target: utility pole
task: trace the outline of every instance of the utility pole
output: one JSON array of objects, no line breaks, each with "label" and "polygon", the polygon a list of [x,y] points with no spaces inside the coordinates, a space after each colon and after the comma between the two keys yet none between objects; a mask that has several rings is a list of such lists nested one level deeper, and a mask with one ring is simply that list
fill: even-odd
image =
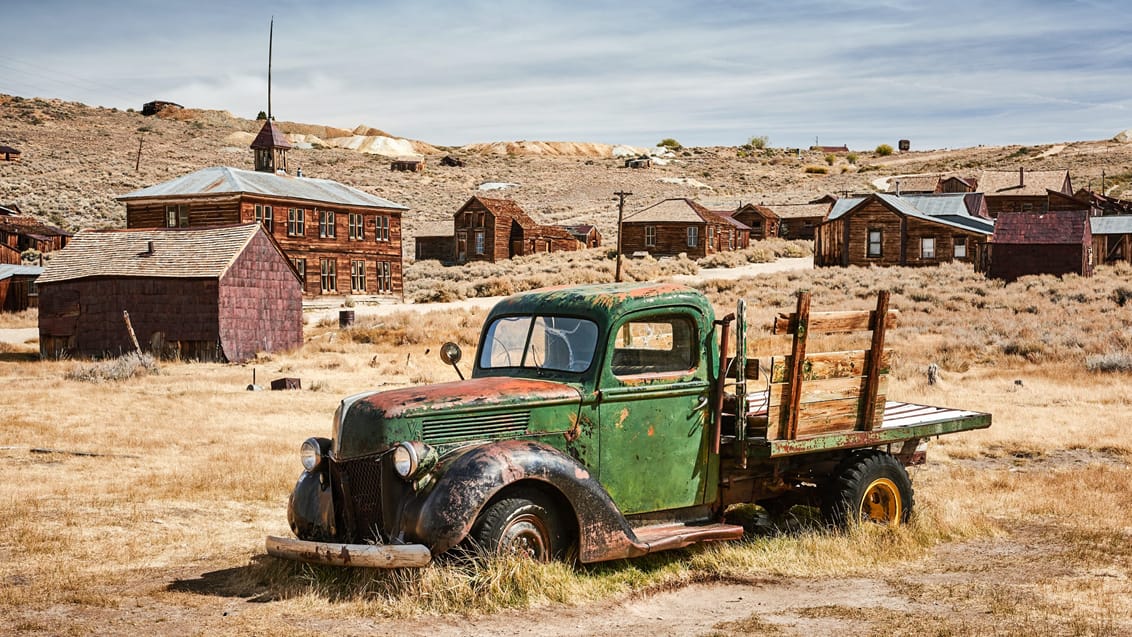
[{"label": "utility pole", "polygon": [[135,168],[135,172],[140,172],[140,160],[142,149],[143,138],[139,136],[139,147],[137,153],[136,163]]},{"label": "utility pole", "polygon": [[632,195],[634,193],[623,191],[619,191],[614,193],[618,198],[617,246],[617,257],[615,273],[615,282],[621,282],[622,262],[622,231],[623,211],[625,198]]},{"label": "utility pole", "polygon": [[269,27],[269,51],[268,70],[267,103],[267,119],[270,123],[272,119],[271,100],[271,81],[272,59],[273,35],[273,17],[272,15]]}]

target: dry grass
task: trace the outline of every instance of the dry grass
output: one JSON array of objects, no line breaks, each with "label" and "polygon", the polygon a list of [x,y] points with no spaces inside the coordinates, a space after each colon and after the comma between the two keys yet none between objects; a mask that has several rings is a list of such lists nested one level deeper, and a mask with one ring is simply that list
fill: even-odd
[{"label": "dry grass", "polygon": [[[795,289],[812,289],[815,308],[870,308],[877,288],[890,288],[901,319],[890,340],[899,353],[888,391],[894,398],[993,412],[993,428],[933,441],[927,466],[913,470],[918,508],[912,526],[896,531],[866,528],[844,535],[825,532],[801,509],[792,524],[767,537],[576,569],[511,560],[437,563],[421,571],[384,573],[315,568],[264,558],[262,536],[287,533],[285,501],[298,471],[297,444],[310,435],[325,435],[339,397],[369,388],[455,379],[435,355],[439,342],[453,340],[470,347],[477,335],[482,311],[364,318],[351,329],[312,325],[299,352],[263,357],[247,366],[164,362],[162,372],[98,385],[67,379],[86,362],[23,360],[25,345],[0,354],[0,413],[5,413],[3,456],[15,477],[0,485],[0,621],[25,634],[173,632],[323,634],[339,622],[363,633],[356,621],[575,605],[702,582],[857,577],[888,581],[901,608],[898,624],[889,607],[823,605],[796,609],[773,625],[833,620],[867,634],[1119,634],[1132,628],[1132,432],[1124,416],[1131,401],[1124,372],[1097,374],[1085,368],[1088,356],[1128,350],[1132,317],[1116,300],[1129,270],[1102,268],[1094,279],[1036,277],[1003,286],[949,266],[931,270],[823,270],[702,284],[720,309],[730,308],[740,293],[753,300],[756,323],[792,308]],[[305,391],[247,392],[252,366],[261,385],[275,377],[300,377]],[[714,627],[718,634],[741,634],[767,620],[756,616]],[[941,383],[928,386],[922,372],[930,361],[942,365]]]}]

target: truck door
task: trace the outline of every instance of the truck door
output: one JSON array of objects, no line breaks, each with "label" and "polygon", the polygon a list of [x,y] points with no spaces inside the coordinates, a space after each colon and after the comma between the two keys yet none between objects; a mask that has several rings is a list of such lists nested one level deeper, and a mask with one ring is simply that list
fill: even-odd
[{"label": "truck door", "polygon": [[694,312],[666,310],[635,313],[613,326],[600,379],[599,478],[624,515],[692,506],[703,503],[708,476],[708,446],[707,425],[709,382],[701,345],[705,336]]}]

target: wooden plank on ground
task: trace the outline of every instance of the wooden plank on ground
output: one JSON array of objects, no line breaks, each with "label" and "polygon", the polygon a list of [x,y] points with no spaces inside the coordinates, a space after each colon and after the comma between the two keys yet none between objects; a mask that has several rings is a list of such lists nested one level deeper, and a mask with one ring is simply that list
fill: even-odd
[{"label": "wooden plank on ground", "polygon": [[[864,376],[868,350],[853,350],[844,352],[819,353],[807,357],[801,366],[801,378],[805,380],[815,380],[856,376]],[[781,360],[774,359],[770,375],[770,383],[785,383],[788,379],[788,372],[795,365],[791,355]],[[880,374],[887,374],[891,359],[891,349],[886,349],[882,353],[878,367]]]}]

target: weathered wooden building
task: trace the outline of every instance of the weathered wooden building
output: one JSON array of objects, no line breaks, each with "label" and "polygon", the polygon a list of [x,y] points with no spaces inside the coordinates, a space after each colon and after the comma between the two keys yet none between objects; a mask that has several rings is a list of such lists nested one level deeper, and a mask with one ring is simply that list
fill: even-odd
[{"label": "weathered wooden building", "polygon": [[38,306],[38,294],[36,281],[45,269],[39,266],[0,264],[0,312],[18,312]]},{"label": "weathered wooden building", "polygon": [[454,263],[477,261],[497,262],[522,255],[563,251],[573,251],[586,247],[563,227],[538,224],[513,200],[489,198],[477,195],[472,197],[454,213]]},{"label": "weathered wooden building", "polygon": [[0,145],[0,160],[12,162],[18,162],[21,158],[21,151],[15,148],[5,145]]},{"label": "weathered wooden building", "polygon": [[998,216],[990,246],[988,277],[1012,281],[1022,276],[1042,274],[1091,276],[1094,262],[1091,226],[1087,209],[1073,210],[1055,210],[1043,212],[1021,211],[1003,212]]},{"label": "weathered wooden building", "polygon": [[822,222],[831,207],[828,203],[822,202],[821,203],[773,204],[767,204],[763,206],[769,208],[778,219],[778,229],[777,236],[790,240],[814,240],[816,229]]},{"label": "weathered wooden building", "polygon": [[117,198],[127,205],[127,228],[194,227],[260,222],[278,242],[303,278],[305,294],[399,294],[402,290],[401,214],[408,208],[331,180],[243,170],[229,167],[210,167]]},{"label": "weathered wooden building", "polygon": [[415,261],[430,260],[436,260],[446,263],[452,263],[455,253],[455,238],[453,233],[442,235],[415,236]]},{"label": "weathered wooden building", "polygon": [[927,266],[949,261],[971,262],[978,270],[982,268],[986,243],[994,231],[993,222],[983,216],[986,206],[979,193],[902,196],[877,193],[862,197],[843,198],[834,203],[825,222],[820,225],[815,237],[814,259],[816,266]]},{"label": "weathered wooden building", "polygon": [[600,247],[602,243],[602,237],[600,232],[595,226],[587,224],[578,224],[580,225],[563,226],[573,237],[587,248],[593,248]]},{"label": "weathered wooden building", "polygon": [[116,356],[134,349],[122,312],[127,312],[140,347],[157,355],[202,360],[239,362],[263,352],[290,350],[302,345],[302,291],[299,276],[275,239],[258,223],[208,228],[165,228],[78,232],[69,246],[55,255],[38,281],[40,346],[42,356]]},{"label": "weathered wooden building", "polygon": [[902,195],[951,193],[967,193],[976,191],[977,181],[974,177],[970,177],[951,174],[917,174],[896,176],[890,179],[887,184],[887,192]]},{"label": "weathered wooden building", "polygon": [[989,215],[996,219],[1002,212],[1046,212],[1049,202],[1048,191],[1072,196],[1073,192],[1068,170],[1026,170],[1021,167],[1016,171],[983,170],[977,178],[977,188],[986,197]]},{"label": "weathered wooden building", "polygon": [[623,220],[621,245],[624,253],[646,252],[655,256],[675,256],[685,252],[689,258],[698,259],[713,254],[737,249],[740,231],[734,224],[692,200],[683,198],[672,198],[663,200],[626,216]]},{"label": "weathered wooden building", "polygon": [[410,172],[424,172],[425,168],[425,158],[397,158],[391,161],[390,166],[391,171]]},{"label": "weathered wooden building", "polygon": [[0,263],[21,264],[21,256],[25,251],[34,250],[43,253],[49,253],[64,248],[72,235],[68,232],[54,226],[41,222],[33,217],[20,215],[0,214]]},{"label": "weathered wooden building", "polygon": [[1112,265],[1120,261],[1132,263],[1132,214],[1125,215],[1093,216],[1089,218],[1090,230],[1092,236],[1094,258],[1100,263]]},{"label": "weathered wooden building", "polygon": [[780,220],[777,214],[770,208],[764,205],[744,204],[731,214],[732,218],[748,227],[749,239],[757,241],[772,237],[778,237]]}]

